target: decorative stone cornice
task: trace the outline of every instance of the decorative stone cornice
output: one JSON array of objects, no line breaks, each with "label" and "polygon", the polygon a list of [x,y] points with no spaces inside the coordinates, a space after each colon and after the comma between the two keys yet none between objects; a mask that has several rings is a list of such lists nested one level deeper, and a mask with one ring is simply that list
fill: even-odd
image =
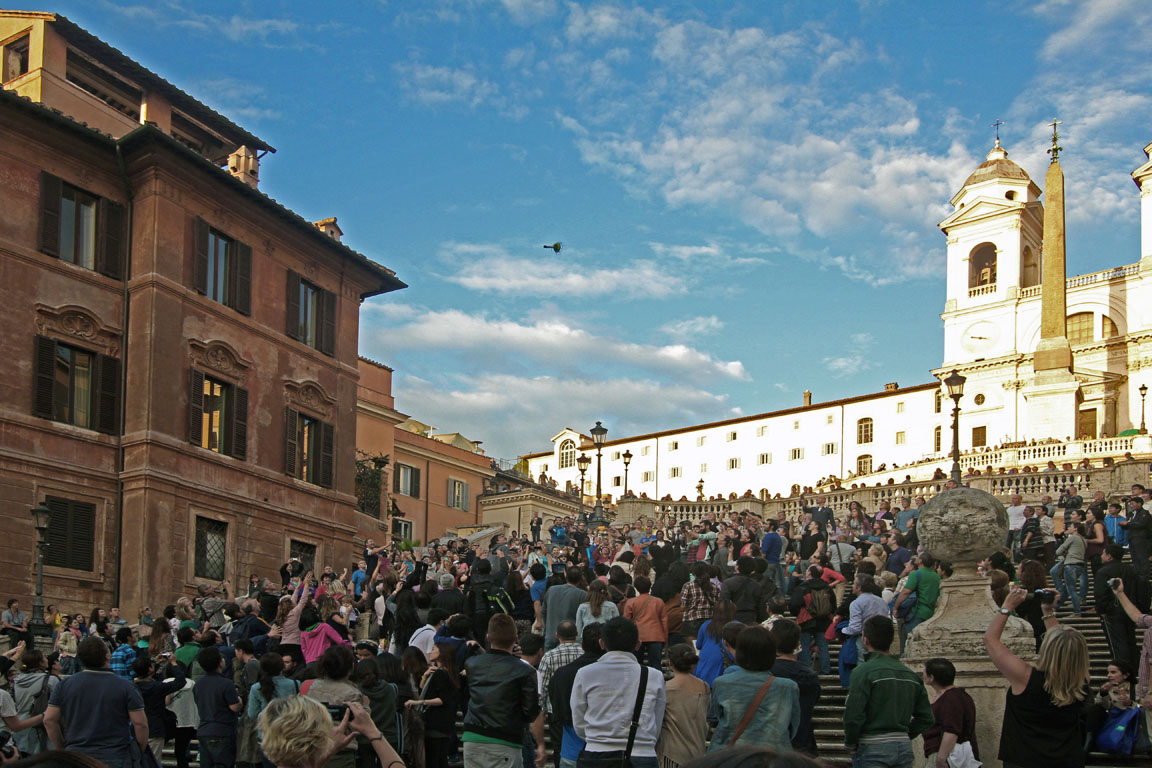
[{"label": "decorative stone cornice", "polygon": [[336,398],[328,394],[319,383],[311,380],[300,381],[288,380],[285,384],[284,397],[285,403],[290,406],[299,407],[331,420],[335,410]]},{"label": "decorative stone cornice", "polygon": [[241,385],[245,384],[251,366],[250,362],[243,359],[237,351],[226,342],[218,340],[205,341],[189,339],[189,354],[192,365],[208,371]]},{"label": "decorative stone cornice", "polygon": [[89,346],[95,346],[110,356],[116,356],[120,348],[121,330],[107,325],[92,310],[76,305],[63,305],[56,308],[39,302],[36,306],[35,324],[38,333],[64,342],[78,341]]}]

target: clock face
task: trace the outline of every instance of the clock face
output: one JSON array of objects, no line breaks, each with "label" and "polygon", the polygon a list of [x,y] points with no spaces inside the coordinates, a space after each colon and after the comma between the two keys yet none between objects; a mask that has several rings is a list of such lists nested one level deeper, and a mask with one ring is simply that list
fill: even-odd
[{"label": "clock face", "polygon": [[999,329],[996,324],[988,321],[981,321],[973,324],[964,331],[961,343],[965,350],[971,353],[979,353],[984,352],[994,347],[999,337]]}]

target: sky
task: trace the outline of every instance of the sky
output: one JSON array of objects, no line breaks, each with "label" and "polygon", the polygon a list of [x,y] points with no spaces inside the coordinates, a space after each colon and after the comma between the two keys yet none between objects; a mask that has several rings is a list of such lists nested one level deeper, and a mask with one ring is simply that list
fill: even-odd
[{"label": "sky", "polygon": [[942,356],[945,238],[936,225],[950,213],[949,200],[992,146],[994,120],[1010,156],[1042,186],[1052,117],[1059,117],[1067,186],[1069,275],[1095,271],[1139,260],[1139,193],[1128,174],[1147,159],[1152,63],[1134,30],[1152,27],[1152,4],[1142,0],[1045,0],[1041,2],[564,2],[560,0],[437,0],[333,3],[64,0],[51,7],[226,115],[278,148],[261,165],[261,189],[310,220],[337,215],[347,244],[393,269],[411,287],[362,304],[359,353],[393,367],[397,409],[444,432],[461,432],[500,459],[551,448],[550,437],[567,425],[583,431],[602,420],[613,438],[797,406],[808,388],[817,402],[929,381]]}]

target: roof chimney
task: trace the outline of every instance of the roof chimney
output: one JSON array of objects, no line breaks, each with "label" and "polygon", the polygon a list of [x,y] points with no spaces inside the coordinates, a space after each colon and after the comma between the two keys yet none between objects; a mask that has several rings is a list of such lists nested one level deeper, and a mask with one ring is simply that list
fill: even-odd
[{"label": "roof chimney", "polygon": [[892,382],[884,385],[884,392],[892,392],[898,390],[899,387],[897,382]]},{"label": "roof chimney", "polygon": [[228,156],[228,171],[235,177],[239,179],[252,188],[258,188],[259,168],[259,160],[257,155],[246,146],[241,146]]},{"label": "roof chimney", "polygon": [[342,232],[338,225],[336,217],[329,217],[313,223],[314,225],[324,233],[338,242],[341,242]]},{"label": "roof chimney", "polygon": [[809,390],[805,390],[803,393],[803,403],[805,407],[812,406],[812,392]]}]

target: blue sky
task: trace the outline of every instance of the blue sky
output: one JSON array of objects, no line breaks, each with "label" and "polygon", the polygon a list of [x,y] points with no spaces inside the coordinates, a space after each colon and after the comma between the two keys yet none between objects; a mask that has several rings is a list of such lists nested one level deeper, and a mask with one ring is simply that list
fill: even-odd
[{"label": "blue sky", "polygon": [[[396,270],[411,288],[363,304],[360,352],[395,367],[397,407],[422,421],[484,441],[490,455],[505,457],[546,448],[556,430],[605,422],[614,437],[798,405],[805,388],[819,401],[879,390],[887,382],[924,383],[942,355],[944,238],[935,225],[949,213],[948,201],[992,145],[994,119],[1012,156],[1042,185],[1049,119],[1063,119],[1070,275],[1138,261],[1138,192],[1127,174],[1146,158],[1152,63],[1133,30],[1150,28],[1152,5],[1141,0],[1047,0],[1043,2],[754,2],[582,3],[541,0],[313,3],[84,0],[41,9],[59,11],[279,148],[262,166],[262,189],[308,218],[338,215],[346,243]],[[557,241],[565,244],[559,255],[540,246]]]}]

